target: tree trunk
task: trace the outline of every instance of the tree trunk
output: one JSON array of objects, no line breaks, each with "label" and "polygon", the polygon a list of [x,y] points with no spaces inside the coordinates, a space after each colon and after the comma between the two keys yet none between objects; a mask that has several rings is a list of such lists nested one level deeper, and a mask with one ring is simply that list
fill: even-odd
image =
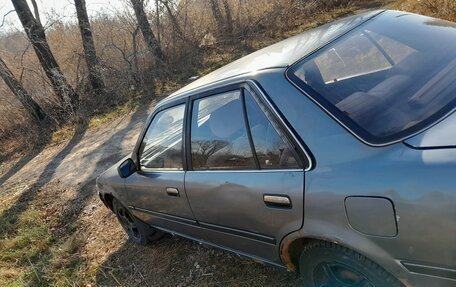
[{"label": "tree trunk", "polygon": [[46,116],[44,112],[38,104],[33,99],[27,92],[19,81],[15,77],[9,69],[4,61],[0,57],[0,76],[13,93],[18,99],[27,111],[30,116],[35,119],[39,121],[43,120]]},{"label": "tree trunk", "polygon": [[136,27],[135,31],[132,34],[132,40],[133,46],[132,44],[133,52],[133,64],[134,68],[132,73],[133,79],[134,80],[136,85],[135,90],[139,87],[143,86],[143,79],[139,70],[138,56],[137,41],[137,36],[139,32],[139,27]]},{"label": "tree trunk", "polygon": [[228,35],[227,36],[231,37],[233,33],[233,20],[230,6],[227,0],[223,0],[223,2],[225,13],[225,31]]},{"label": "tree trunk", "polygon": [[99,60],[97,56],[93,38],[90,24],[87,13],[85,0],[75,0],[75,3],[78,21],[84,50],[84,54],[89,74],[89,78],[92,88],[93,92],[97,95],[105,95],[105,86],[100,70]]},{"label": "tree trunk", "polygon": [[12,0],[12,3],[21,22],[27,35],[44,70],[52,85],[54,91],[59,98],[63,107],[66,108],[69,101],[70,108],[74,111],[78,109],[79,105],[79,96],[68,83],[51,51],[47,41],[43,27],[35,20],[26,0]]},{"label": "tree trunk", "polygon": [[170,19],[173,26],[173,30],[183,39],[183,34],[179,24],[176,17],[173,12],[169,4],[168,0],[159,0],[164,6]]},{"label": "tree trunk", "polygon": [[160,47],[161,45],[161,40],[160,23],[160,12],[159,1],[157,0],[155,1],[156,11],[156,17],[157,37],[157,42]]},{"label": "tree trunk", "polygon": [[143,0],[131,0],[137,21],[146,44],[151,55],[162,61],[164,60],[164,56],[162,52],[161,48],[156,38],[153,33],[149,22],[145,13]]},{"label": "tree trunk", "polygon": [[[175,32],[180,39],[186,43],[196,48],[199,48],[198,44],[200,43],[194,39],[188,39],[185,34],[186,20],[187,15],[185,10],[185,16],[183,28],[182,30],[181,26],[178,21],[176,12],[173,12],[173,8],[170,5],[170,0],[158,0],[164,7],[171,22],[173,28],[173,32]],[[187,11],[187,8],[188,4],[186,3],[182,5]]]},{"label": "tree trunk", "polygon": [[36,0],[31,0],[32,5],[34,10],[34,15],[36,20],[38,24],[42,26],[42,22],[41,21],[39,12],[37,2],[36,4]]},{"label": "tree trunk", "polygon": [[229,43],[231,43],[233,39],[233,20],[231,8],[227,0],[222,0],[223,8],[223,14],[218,0],[210,0],[211,7],[212,13],[217,25],[218,35],[219,38],[224,38]]},{"label": "tree trunk", "polygon": [[218,34],[220,34],[217,36],[222,36],[224,33],[224,26],[225,26],[222,14],[220,9],[219,4],[217,0],[210,0],[211,7],[212,13],[217,25]]}]

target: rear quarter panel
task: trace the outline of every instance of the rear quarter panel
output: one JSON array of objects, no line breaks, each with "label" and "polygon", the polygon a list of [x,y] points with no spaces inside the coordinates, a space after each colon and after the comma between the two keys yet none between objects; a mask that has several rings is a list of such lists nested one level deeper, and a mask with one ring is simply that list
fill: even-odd
[{"label": "rear quarter panel", "polygon": [[[456,170],[456,150],[414,150],[400,143],[385,147],[371,147],[358,140],[329,116],[314,103],[290,84],[279,70],[258,75],[257,80],[293,127],[316,159],[316,165],[312,170],[306,173],[304,223],[302,230],[294,236],[309,236],[337,242],[361,253],[379,264],[399,278],[413,278],[398,261],[402,260],[422,262],[431,265],[449,266],[456,270],[456,196],[454,175]],[[359,233],[350,227],[346,215],[344,203],[345,197],[354,195],[388,197],[394,204],[399,232],[396,237],[371,236]],[[454,286],[456,281],[452,284],[440,286]],[[416,281],[423,284],[425,279]]]}]

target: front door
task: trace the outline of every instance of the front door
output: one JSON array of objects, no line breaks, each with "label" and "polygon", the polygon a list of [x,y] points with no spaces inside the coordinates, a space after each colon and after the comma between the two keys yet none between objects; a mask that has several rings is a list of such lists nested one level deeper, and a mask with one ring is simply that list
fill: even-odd
[{"label": "front door", "polygon": [[127,194],[135,216],[152,225],[196,238],[201,239],[197,231],[196,222],[190,208],[184,186],[184,180],[185,174],[183,160],[183,133],[185,109],[185,103],[156,112],[139,147],[138,155],[140,170],[126,179],[125,184]]},{"label": "front door", "polygon": [[301,228],[303,221],[303,201],[304,179],[303,165],[291,143],[282,131],[269,110],[255,93],[241,88],[193,100],[189,152],[191,156],[190,168],[185,177],[185,184],[190,204],[196,219],[205,232],[209,241],[223,247],[271,261],[279,262],[278,246],[285,235]]}]

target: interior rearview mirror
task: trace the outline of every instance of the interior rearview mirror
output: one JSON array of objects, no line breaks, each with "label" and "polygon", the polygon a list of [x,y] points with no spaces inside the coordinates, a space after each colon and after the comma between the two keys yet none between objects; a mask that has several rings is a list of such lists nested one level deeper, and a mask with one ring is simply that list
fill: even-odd
[{"label": "interior rearview mirror", "polygon": [[137,169],[135,164],[131,158],[128,158],[120,164],[118,168],[118,172],[121,178],[126,178],[135,173]]}]

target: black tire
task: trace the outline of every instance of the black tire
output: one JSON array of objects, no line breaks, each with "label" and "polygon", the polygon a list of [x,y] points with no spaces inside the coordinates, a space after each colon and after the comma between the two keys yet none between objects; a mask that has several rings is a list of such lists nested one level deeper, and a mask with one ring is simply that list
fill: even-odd
[{"label": "black tire", "polygon": [[163,234],[162,232],[156,229],[141,221],[132,215],[128,209],[121,204],[118,200],[114,198],[112,204],[114,213],[116,216],[119,222],[127,234],[129,239],[136,244],[145,245],[151,242],[158,240]]},{"label": "black tire", "polygon": [[300,275],[305,287],[347,287],[351,286],[364,287],[404,287],[399,281],[378,265],[362,255],[344,247],[333,243],[321,241],[314,241],[305,246],[300,258],[299,267]]}]

